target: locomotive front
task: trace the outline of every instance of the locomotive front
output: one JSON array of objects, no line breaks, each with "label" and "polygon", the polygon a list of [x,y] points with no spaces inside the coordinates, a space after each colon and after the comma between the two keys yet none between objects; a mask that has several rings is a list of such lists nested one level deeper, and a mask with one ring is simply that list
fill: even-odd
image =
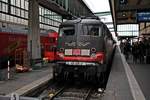
[{"label": "locomotive front", "polygon": [[70,76],[68,75],[72,75],[75,77],[82,77],[87,80],[99,80],[103,71],[104,73],[106,69],[105,58],[105,47],[104,42],[103,31],[102,27],[103,25],[99,20],[93,19],[79,19],[75,20],[72,20],[65,22],[60,25],[58,41],[57,52],[57,63],[55,67],[54,65],[54,70],[53,74],[54,78],[61,78],[66,79]]}]

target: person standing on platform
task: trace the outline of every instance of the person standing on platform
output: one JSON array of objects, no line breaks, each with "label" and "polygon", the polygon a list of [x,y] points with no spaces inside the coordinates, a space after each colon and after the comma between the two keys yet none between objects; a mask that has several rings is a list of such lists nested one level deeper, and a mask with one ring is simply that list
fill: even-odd
[{"label": "person standing on platform", "polygon": [[139,51],[139,47],[138,42],[134,42],[132,48],[133,60],[134,63],[137,63],[138,59],[139,55],[138,57]]},{"label": "person standing on platform", "polygon": [[149,38],[147,43],[146,52],[146,63],[149,64],[150,64],[150,38]]},{"label": "person standing on platform", "polygon": [[131,50],[131,46],[129,41],[128,40],[125,44],[124,51],[124,53],[127,61],[129,58],[129,57]]},{"label": "person standing on platform", "polygon": [[139,59],[140,63],[144,63],[144,49],[145,49],[143,41],[139,41],[139,45],[138,43],[139,47]]}]

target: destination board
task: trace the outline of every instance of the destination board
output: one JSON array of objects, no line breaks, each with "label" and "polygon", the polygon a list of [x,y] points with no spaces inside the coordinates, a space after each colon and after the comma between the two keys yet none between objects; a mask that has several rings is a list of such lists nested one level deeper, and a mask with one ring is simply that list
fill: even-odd
[{"label": "destination board", "polygon": [[149,22],[150,20],[150,12],[138,12],[137,15],[137,21],[140,22]]}]

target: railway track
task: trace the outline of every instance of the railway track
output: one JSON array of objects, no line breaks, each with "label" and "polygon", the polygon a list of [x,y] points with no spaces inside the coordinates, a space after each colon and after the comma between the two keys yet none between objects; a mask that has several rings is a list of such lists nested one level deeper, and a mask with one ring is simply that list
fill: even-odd
[{"label": "railway track", "polygon": [[103,93],[102,92],[98,92],[96,88],[92,86],[79,86],[75,85],[65,84],[61,86],[58,86],[58,84],[55,84],[51,86],[42,93],[39,97],[41,100],[98,100],[102,97]]}]

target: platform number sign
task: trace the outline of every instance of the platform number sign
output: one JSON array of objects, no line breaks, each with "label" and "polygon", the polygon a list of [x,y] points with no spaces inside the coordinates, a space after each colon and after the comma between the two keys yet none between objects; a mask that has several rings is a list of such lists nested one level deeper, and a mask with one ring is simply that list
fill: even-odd
[{"label": "platform number sign", "polygon": [[127,4],[127,0],[119,0],[119,4],[123,5],[126,4]]}]

